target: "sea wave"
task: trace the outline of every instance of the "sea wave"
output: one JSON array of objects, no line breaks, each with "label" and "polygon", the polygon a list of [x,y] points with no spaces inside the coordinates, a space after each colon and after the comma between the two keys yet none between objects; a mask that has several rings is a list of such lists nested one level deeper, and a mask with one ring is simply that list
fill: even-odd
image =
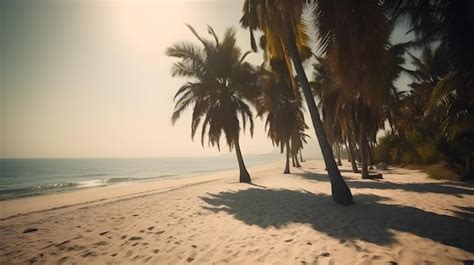
[{"label": "sea wave", "polygon": [[60,183],[46,184],[34,186],[18,188],[0,190],[0,200],[5,199],[28,196],[39,195],[48,193],[53,192],[57,190],[64,190],[62,191],[72,190],[78,187],[80,185],[77,183],[66,182],[68,183]]},{"label": "sea wave", "polygon": [[54,193],[69,191],[80,189],[112,185],[122,183],[143,181],[147,181],[176,176],[171,174],[167,174],[151,177],[143,177],[139,178],[129,177],[115,177],[104,179],[97,179],[87,180],[75,182],[64,182],[40,185],[20,188],[16,188],[0,190],[0,200],[22,197],[31,196]]}]

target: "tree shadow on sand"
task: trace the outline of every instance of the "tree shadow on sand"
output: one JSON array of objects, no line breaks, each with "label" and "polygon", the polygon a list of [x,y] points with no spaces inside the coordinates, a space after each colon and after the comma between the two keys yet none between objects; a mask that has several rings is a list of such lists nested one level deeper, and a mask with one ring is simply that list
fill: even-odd
[{"label": "tree shadow on sand", "polygon": [[[472,185],[454,182],[434,182],[412,183],[395,183],[385,180],[364,180],[345,177],[345,181],[350,188],[363,189],[378,189],[382,190],[391,189],[397,189],[414,192],[425,193],[431,193],[446,194],[455,196],[466,195],[474,195],[474,189],[469,189]],[[292,174],[309,180],[315,181],[328,182],[329,180],[327,175],[305,171],[301,173]]]},{"label": "tree shadow on sand", "polygon": [[203,208],[213,212],[225,212],[249,225],[256,225],[262,228],[274,227],[279,228],[292,223],[310,224],[316,230],[341,240],[358,239],[381,245],[385,245],[395,242],[392,230],[403,231],[444,244],[472,252],[474,248],[472,239],[474,223],[462,218],[436,214],[408,206],[385,204],[380,202],[389,199],[375,195],[359,194],[354,196],[358,204],[348,207],[343,207],[333,202],[330,196],[323,194],[316,194],[305,191],[299,191],[283,189],[259,189],[252,188],[244,190],[231,192],[223,192],[216,194],[209,194],[201,199],[209,205]]}]

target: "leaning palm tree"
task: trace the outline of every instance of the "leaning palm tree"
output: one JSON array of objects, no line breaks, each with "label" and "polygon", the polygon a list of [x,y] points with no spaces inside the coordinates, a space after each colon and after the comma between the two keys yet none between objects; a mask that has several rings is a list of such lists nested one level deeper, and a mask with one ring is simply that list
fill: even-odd
[{"label": "leaning palm tree", "polygon": [[167,55],[181,60],[174,64],[172,70],[172,75],[191,79],[179,88],[174,98],[176,103],[172,117],[173,124],[178,120],[185,109],[191,106],[193,107],[191,130],[191,136],[193,140],[199,126],[202,121],[201,136],[201,143],[204,147],[206,133],[208,137],[208,145],[215,146],[220,150],[220,140],[223,132],[227,143],[230,150],[235,149],[240,171],[240,182],[250,183],[251,179],[244,162],[241,151],[239,141],[240,131],[246,129],[246,123],[250,123],[250,131],[252,135],[254,125],[250,108],[246,101],[251,100],[256,96],[256,76],[252,66],[244,61],[245,57],[248,53],[242,55],[240,50],[236,45],[235,29],[231,28],[227,29],[222,40],[219,39],[212,28],[208,27],[209,34],[213,37],[213,41],[201,37],[191,26],[187,25],[200,42],[203,47],[187,42],[179,42],[166,50]]},{"label": "leaning palm tree", "polygon": [[260,0],[245,0],[243,7],[243,15],[241,21],[242,27],[250,29],[250,38],[252,47],[255,51],[257,47],[253,33],[254,30],[260,29],[265,37],[265,45],[264,54],[266,61],[276,57],[287,61],[289,75],[292,74],[294,68],[306,101],[311,118],[318,140],[323,156],[331,183],[332,193],[333,199],[337,202],[344,205],[349,205],[353,203],[353,199],[350,190],[342,177],[334,159],[331,147],[327,139],[319,113],[302,63],[303,59],[311,56],[311,52],[306,44],[309,38],[305,31],[305,27],[302,17],[303,8],[306,1],[300,0],[289,1],[285,0],[276,0],[272,1]]}]

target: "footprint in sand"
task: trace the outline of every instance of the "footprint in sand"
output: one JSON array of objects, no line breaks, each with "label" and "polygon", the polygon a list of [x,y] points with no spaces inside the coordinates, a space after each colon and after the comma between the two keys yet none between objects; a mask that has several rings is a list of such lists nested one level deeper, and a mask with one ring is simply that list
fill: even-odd
[{"label": "footprint in sand", "polygon": [[100,236],[102,236],[108,233],[110,231],[106,231],[99,233]]},{"label": "footprint in sand", "polygon": [[69,257],[67,256],[63,257],[62,258],[58,260],[58,264],[62,264],[66,262]]},{"label": "footprint in sand", "polygon": [[140,240],[144,239],[143,238],[138,236],[134,236],[128,239],[131,241]]},{"label": "footprint in sand", "polygon": [[24,230],[23,233],[29,233],[38,231],[38,229],[36,228],[28,228]]},{"label": "footprint in sand", "polygon": [[108,243],[104,241],[100,241],[98,242],[93,245],[102,246],[108,245]]},{"label": "footprint in sand", "polygon": [[81,256],[83,257],[94,256],[98,256],[97,255],[94,251],[87,251],[86,253]]}]

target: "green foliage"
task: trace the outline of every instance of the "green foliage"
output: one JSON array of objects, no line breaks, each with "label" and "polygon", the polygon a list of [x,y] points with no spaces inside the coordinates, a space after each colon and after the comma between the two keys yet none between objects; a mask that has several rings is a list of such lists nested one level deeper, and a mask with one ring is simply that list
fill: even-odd
[{"label": "green foliage", "polygon": [[456,169],[442,162],[437,163],[428,165],[411,165],[407,168],[418,170],[419,170],[427,174],[431,179],[446,180],[459,181],[460,179],[459,174],[456,173]]},{"label": "green foliage", "polygon": [[379,143],[375,148],[374,153],[376,162],[383,162],[391,164],[426,164],[437,163],[443,160],[445,157],[440,149],[438,144],[434,142],[429,138],[425,137],[418,132],[413,132],[404,137],[398,135],[393,132],[389,132],[384,136],[379,139]]},{"label": "green foliage", "polygon": [[393,133],[390,132],[390,133],[379,139],[379,142],[374,151],[374,157],[375,161],[379,162],[383,162],[387,163],[392,164],[397,160],[398,155],[400,151],[399,141],[399,137]]}]

